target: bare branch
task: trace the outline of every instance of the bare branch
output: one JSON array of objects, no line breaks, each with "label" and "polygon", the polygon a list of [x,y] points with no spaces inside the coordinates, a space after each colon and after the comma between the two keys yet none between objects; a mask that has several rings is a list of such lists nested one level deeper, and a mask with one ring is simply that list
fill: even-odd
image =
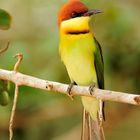
[{"label": "bare branch", "polygon": [[[17,82],[15,85],[15,90],[13,103],[12,110],[10,118],[9,127],[9,140],[12,140],[13,136],[13,130],[14,118],[15,116],[17,103],[19,91],[19,85]],[[21,63],[22,59],[23,59],[23,55],[21,54],[16,54],[18,55],[14,56],[18,58],[18,60],[14,67],[14,71],[17,72]]]},{"label": "bare branch", "polygon": [[[0,69],[0,79],[7,80],[19,85],[20,86],[24,85],[27,86],[35,88],[43,89],[44,90],[51,91],[59,93],[62,93],[67,95],[67,91],[68,85],[59,83],[57,82],[48,81],[44,80],[34,77],[23,74],[13,71],[9,71]],[[117,92],[108,90],[103,90],[96,88],[94,90],[93,95],[90,95],[89,88],[90,87],[74,86],[73,87],[71,93],[74,96],[84,96],[93,97],[104,100],[108,100],[118,102],[127,103],[135,105],[140,105],[140,96],[138,95],[130,94],[121,92]]]}]

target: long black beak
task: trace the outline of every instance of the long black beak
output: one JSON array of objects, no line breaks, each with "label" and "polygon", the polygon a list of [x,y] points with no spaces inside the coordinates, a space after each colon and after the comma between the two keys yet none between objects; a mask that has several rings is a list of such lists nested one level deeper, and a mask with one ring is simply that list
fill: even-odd
[{"label": "long black beak", "polygon": [[94,9],[93,10],[89,10],[89,11],[83,14],[83,16],[90,16],[95,14],[104,13],[100,10]]}]

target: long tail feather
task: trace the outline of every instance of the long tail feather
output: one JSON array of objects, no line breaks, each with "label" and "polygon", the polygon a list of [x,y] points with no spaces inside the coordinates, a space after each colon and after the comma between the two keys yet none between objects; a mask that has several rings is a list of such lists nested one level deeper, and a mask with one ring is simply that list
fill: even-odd
[{"label": "long tail feather", "polygon": [[81,140],[105,140],[103,128],[100,124],[99,126],[99,122],[98,120],[96,121],[93,120],[90,116],[88,112],[84,109],[83,114],[83,124],[82,131]]}]

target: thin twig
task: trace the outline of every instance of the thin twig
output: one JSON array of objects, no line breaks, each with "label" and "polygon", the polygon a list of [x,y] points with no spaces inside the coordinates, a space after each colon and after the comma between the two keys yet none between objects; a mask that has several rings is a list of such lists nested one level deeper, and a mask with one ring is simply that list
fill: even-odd
[{"label": "thin twig", "polygon": [[18,58],[18,60],[15,65],[14,67],[14,71],[16,71],[17,72],[21,63],[22,59],[23,59],[23,55],[21,53],[17,54],[13,57]]},{"label": "thin twig", "polygon": [[[20,86],[24,85],[27,86],[36,88],[41,89],[48,91],[53,91],[57,93],[62,93],[66,95],[67,95],[67,89],[69,85],[56,82],[48,81],[34,77],[28,75],[22,74],[18,72],[5,70],[0,69],[0,79],[11,81],[14,83],[19,85]],[[77,86],[73,86],[72,91],[71,89],[71,94],[74,96],[86,96],[100,99],[105,100],[113,101],[118,102],[126,103],[136,105],[140,105],[140,95],[124,93],[125,92],[119,92],[107,90],[102,90],[95,87],[93,93],[93,95],[91,95],[89,91],[89,87]]]},{"label": "thin twig", "polygon": [[7,47],[5,47],[1,49],[0,50],[0,54],[8,50],[10,42],[8,42],[6,46]]},{"label": "thin twig", "polygon": [[19,91],[19,87],[16,83],[15,88],[15,90],[13,104],[10,118],[9,127],[9,140],[12,140],[13,136],[13,129],[14,119],[16,111],[17,100],[18,98]]}]

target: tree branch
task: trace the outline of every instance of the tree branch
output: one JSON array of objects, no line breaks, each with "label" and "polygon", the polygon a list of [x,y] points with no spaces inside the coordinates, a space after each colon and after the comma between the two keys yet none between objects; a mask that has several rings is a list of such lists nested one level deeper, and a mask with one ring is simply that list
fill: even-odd
[{"label": "tree branch", "polygon": [[[59,93],[62,93],[67,95],[67,91],[68,85],[66,84],[61,84],[61,83],[44,80],[31,76],[30,76],[20,73],[13,71],[11,71],[0,69],[0,79],[5,80],[11,81],[17,85],[22,86],[28,86],[30,87],[42,89],[47,91],[51,91]],[[93,94],[92,96],[89,91],[89,87],[77,86],[73,86],[71,93],[74,96],[82,96],[95,97],[99,99],[112,101],[126,103],[136,105],[140,105],[140,95],[130,94],[122,92],[119,92],[107,90],[103,90],[96,88],[94,89]]]}]

